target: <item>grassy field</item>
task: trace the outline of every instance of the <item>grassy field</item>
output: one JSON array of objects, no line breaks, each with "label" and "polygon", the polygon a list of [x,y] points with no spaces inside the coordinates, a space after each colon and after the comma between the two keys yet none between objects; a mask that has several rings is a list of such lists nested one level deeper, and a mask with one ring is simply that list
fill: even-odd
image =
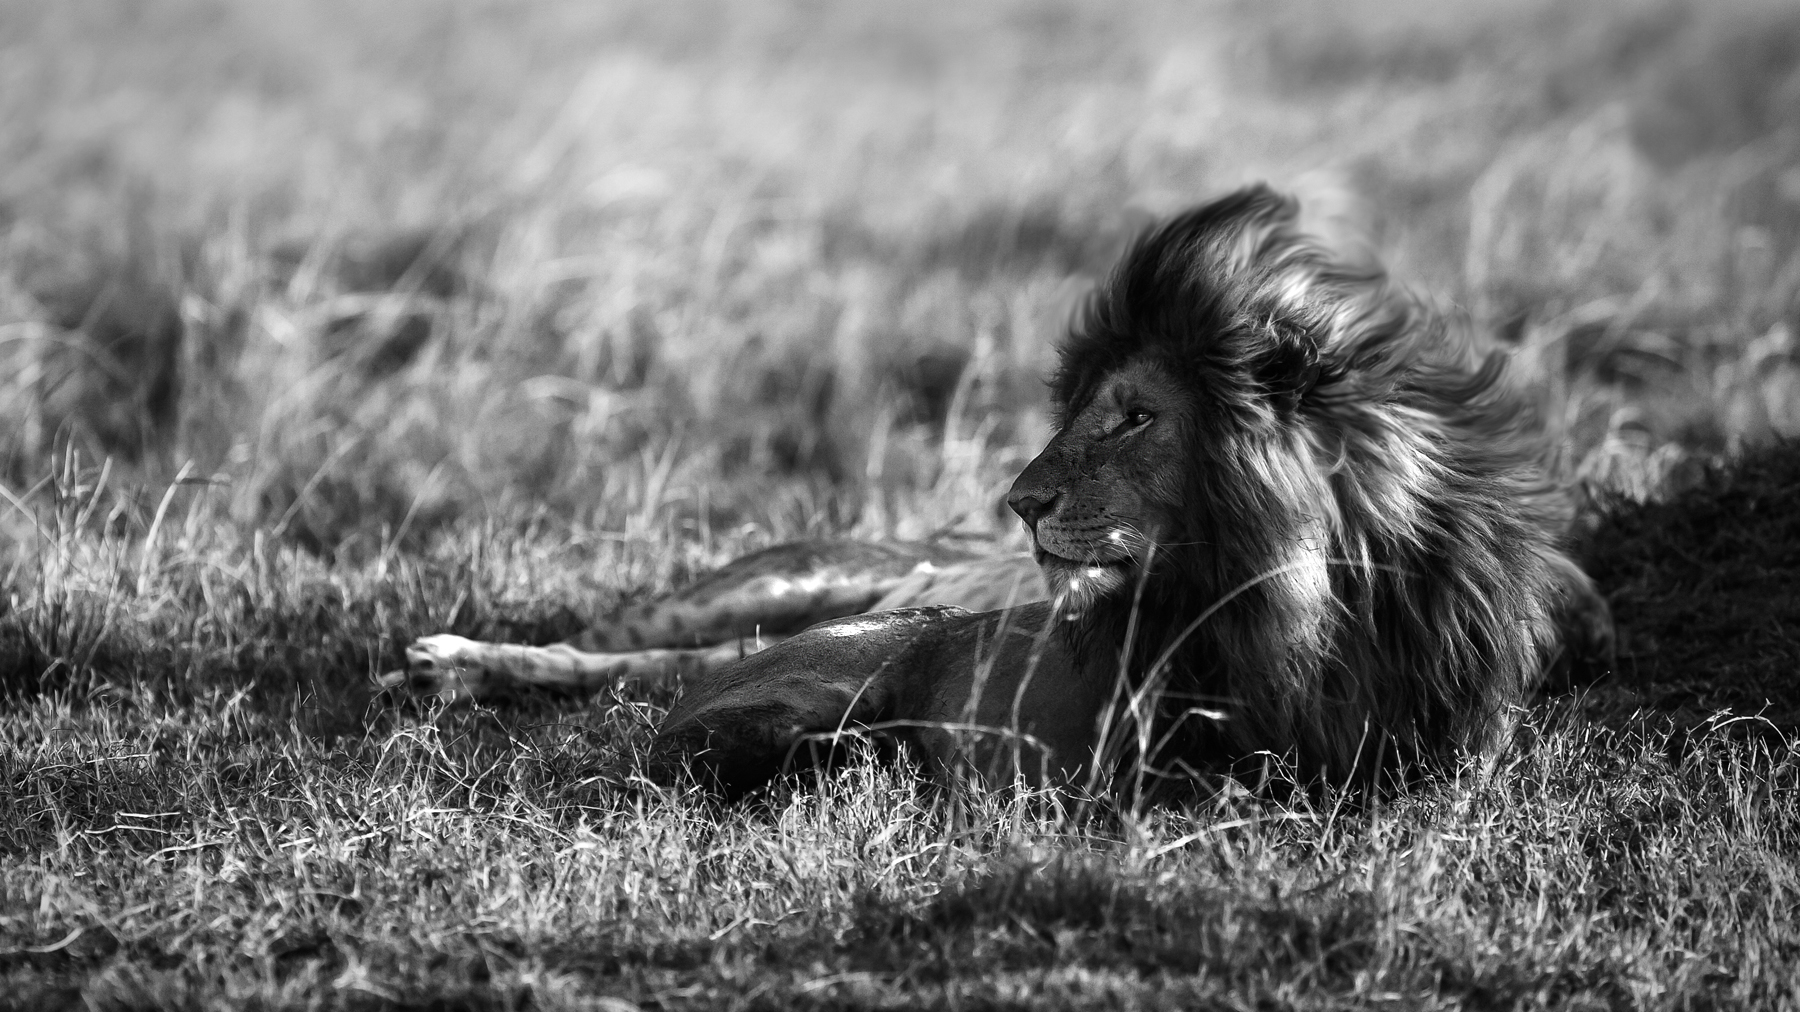
[{"label": "grassy field", "polygon": [[[1765,1008],[1800,1002],[1800,635],[1800,352],[1800,13],[1779,2],[1227,3],[771,3],[65,0],[0,7],[0,821],[0,1007],[337,1009],[1546,1007]],[[600,764],[642,741],[668,696],[526,700],[436,715],[372,699],[370,681],[427,632],[547,642],[624,596],[661,589],[745,550],[808,533],[913,536],[949,525],[1009,537],[998,494],[1047,436],[1041,381],[1067,313],[1134,230],[1157,215],[1255,178],[1308,194],[1322,227],[1360,235],[1443,311],[1511,348],[1558,448],[1557,467],[1595,503],[1588,554],[1624,625],[1624,671],[1609,685],[1534,709],[1522,747],[1493,782],[1440,785],[1378,806],[1223,795],[1199,810],[1075,812],[1057,799],[921,792],[904,772],[863,764],[740,808],[608,787]]]}]

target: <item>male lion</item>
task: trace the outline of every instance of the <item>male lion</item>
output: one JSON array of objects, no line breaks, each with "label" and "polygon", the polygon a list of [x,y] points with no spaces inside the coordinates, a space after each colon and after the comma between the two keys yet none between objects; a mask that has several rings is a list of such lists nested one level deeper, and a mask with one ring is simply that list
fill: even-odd
[{"label": "male lion", "polygon": [[[872,612],[822,623],[745,658],[699,665],[650,746],[646,772],[663,781],[692,770],[732,793],[766,782],[810,739],[871,728],[899,737],[929,767],[1051,783],[1098,782],[1126,770],[1153,776],[1227,771],[1248,758],[1275,757],[1297,778],[1379,785],[1400,771],[1443,770],[1462,757],[1490,757],[1507,739],[1516,707],[1552,667],[1610,664],[1611,626],[1604,602],[1560,545],[1572,510],[1543,474],[1498,353],[1480,357],[1378,273],[1344,267],[1298,230],[1294,202],[1255,186],[1184,213],[1137,241],[1073,327],[1052,385],[1060,431],[1016,481],[1007,501],[1029,527],[1049,600],[981,613],[943,606]],[[828,560],[804,594],[868,606],[903,585],[957,571],[980,579],[990,564],[930,545],[858,550],[895,553],[877,575],[850,580]],[[413,678],[434,689],[473,654],[456,644],[414,658]]]}]

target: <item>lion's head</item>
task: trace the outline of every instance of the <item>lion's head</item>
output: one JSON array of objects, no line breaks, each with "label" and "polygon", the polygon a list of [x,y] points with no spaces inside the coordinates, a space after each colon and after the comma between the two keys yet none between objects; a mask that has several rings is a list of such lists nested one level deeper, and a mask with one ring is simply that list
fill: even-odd
[{"label": "lion's head", "polygon": [[1289,754],[1305,773],[1341,777],[1492,747],[1553,641],[1551,613],[1561,592],[1553,572],[1567,507],[1544,482],[1495,355],[1481,361],[1381,276],[1344,269],[1297,230],[1294,203],[1258,186],[1183,214],[1140,240],[1075,324],[1053,383],[1060,431],[1012,487],[1009,503],[1027,524],[1072,642],[1089,664],[1121,664],[1133,680],[1163,679],[1175,701],[1170,734],[1188,762],[1213,764],[1263,750]]}]

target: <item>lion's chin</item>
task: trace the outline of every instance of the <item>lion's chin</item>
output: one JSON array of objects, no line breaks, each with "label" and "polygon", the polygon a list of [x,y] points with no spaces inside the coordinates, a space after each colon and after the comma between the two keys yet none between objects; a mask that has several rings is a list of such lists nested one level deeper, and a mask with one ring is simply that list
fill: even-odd
[{"label": "lion's chin", "polygon": [[1036,553],[1036,559],[1052,594],[1058,614],[1070,621],[1081,618],[1099,601],[1128,588],[1138,570],[1134,560],[1126,559],[1102,563],[1076,561],[1052,554],[1039,548]]}]

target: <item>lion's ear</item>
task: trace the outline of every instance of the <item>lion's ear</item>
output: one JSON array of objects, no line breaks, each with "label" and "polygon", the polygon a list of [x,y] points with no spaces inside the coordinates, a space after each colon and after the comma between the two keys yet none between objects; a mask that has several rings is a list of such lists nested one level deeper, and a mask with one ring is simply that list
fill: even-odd
[{"label": "lion's ear", "polygon": [[1282,409],[1291,409],[1297,406],[1318,383],[1322,369],[1320,345],[1305,328],[1285,321],[1270,321],[1266,326],[1262,341],[1263,346],[1250,362],[1254,378],[1272,400]]}]

